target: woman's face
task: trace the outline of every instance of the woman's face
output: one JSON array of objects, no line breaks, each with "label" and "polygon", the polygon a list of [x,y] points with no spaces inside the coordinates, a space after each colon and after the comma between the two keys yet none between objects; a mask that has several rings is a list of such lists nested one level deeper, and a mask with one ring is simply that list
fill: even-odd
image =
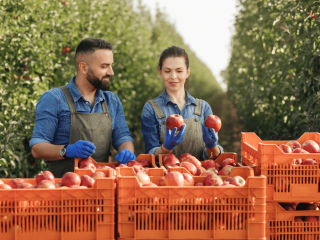
[{"label": "woman's face", "polygon": [[176,92],[182,89],[184,89],[184,84],[190,73],[190,68],[187,68],[184,57],[169,57],[164,60],[162,66],[162,70],[158,69],[159,74],[162,79],[167,90],[168,91],[172,92]]}]

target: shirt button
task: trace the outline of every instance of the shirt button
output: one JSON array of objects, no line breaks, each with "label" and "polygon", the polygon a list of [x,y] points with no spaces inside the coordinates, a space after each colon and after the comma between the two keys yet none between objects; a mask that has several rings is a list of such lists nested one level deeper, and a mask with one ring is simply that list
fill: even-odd
[{"label": "shirt button", "polygon": [[88,102],[85,103],[88,104]]},{"label": "shirt button", "polygon": [[174,106],[177,108],[179,106]]}]

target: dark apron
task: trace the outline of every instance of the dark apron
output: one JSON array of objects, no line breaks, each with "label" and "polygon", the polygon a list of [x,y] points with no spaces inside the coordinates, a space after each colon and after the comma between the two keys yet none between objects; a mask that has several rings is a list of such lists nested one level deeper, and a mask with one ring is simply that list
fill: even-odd
[{"label": "dark apron", "polygon": [[[184,123],[186,124],[185,135],[183,141],[178,145],[174,148],[172,153],[178,158],[182,153],[188,153],[196,157],[197,159],[202,160],[203,152],[205,148],[205,144],[202,137],[202,127],[199,119],[196,117],[192,118],[184,119]],[[166,117],[158,104],[153,100],[149,100],[155,111],[159,120]],[[161,127],[160,144],[164,143],[166,139],[166,120],[162,122]],[[195,115],[201,116],[201,111],[202,99],[196,99],[197,105],[194,112]]]},{"label": "dark apron", "polygon": [[[105,100],[102,104],[103,112],[99,113],[78,113],[72,97],[67,87],[63,86],[64,87],[60,87],[66,98],[70,110],[71,116],[69,144],[73,144],[79,140],[84,140],[88,141],[93,142],[96,147],[95,152],[91,157],[97,162],[108,162],[110,151],[112,136],[112,124],[111,117]],[[51,161],[49,163],[49,171],[51,171],[56,178],[60,178],[67,172],[74,172],[74,158],[68,158],[63,160]]]}]

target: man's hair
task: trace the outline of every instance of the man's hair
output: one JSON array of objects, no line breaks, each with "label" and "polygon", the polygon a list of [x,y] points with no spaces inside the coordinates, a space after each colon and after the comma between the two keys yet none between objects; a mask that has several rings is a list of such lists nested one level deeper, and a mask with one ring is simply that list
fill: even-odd
[{"label": "man's hair", "polygon": [[79,44],[76,49],[76,56],[79,54],[92,54],[95,50],[100,49],[107,49],[112,50],[113,48],[112,44],[102,39],[92,38],[85,38],[87,39],[83,39]]},{"label": "man's hair", "polygon": [[92,38],[84,38],[79,44],[76,49],[75,60],[78,69],[77,57],[81,55],[90,55],[99,49],[105,49],[112,50],[113,48],[112,44],[102,39]]}]

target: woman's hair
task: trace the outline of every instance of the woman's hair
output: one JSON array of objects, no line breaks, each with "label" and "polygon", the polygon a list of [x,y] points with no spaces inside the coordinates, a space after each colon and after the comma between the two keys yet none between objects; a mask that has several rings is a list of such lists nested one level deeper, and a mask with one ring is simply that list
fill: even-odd
[{"label": "woman's hair", "polygon": [[188,70],[189,66],[189,59],[187,54],[185,50],[176,46],[172,46],[164,50],[161,54],[159,59],[159,63],[158,67],[161,71],[162,70],[163,62],[166,58],[173,57],[183,57],[185,58],[185,62]]}]

